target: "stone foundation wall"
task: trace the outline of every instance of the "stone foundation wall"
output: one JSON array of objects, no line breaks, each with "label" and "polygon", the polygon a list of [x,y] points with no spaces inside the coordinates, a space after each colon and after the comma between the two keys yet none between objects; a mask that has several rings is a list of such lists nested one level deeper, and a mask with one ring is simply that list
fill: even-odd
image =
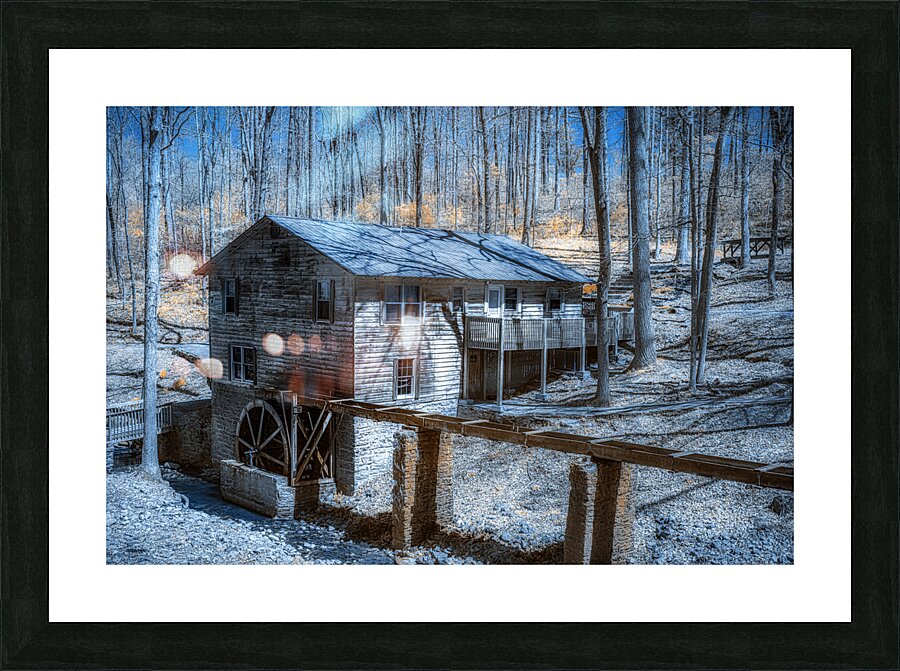
[{"label": "stone foundation wall", "polygon": [[[353,494],[362,483],[374,476],[391,470],[395,435],[402,425],[371,420],[347,415],[340,418],[335,434],[335,479],[337,489],[346,494]],[[412,409],[441,414],[457,414],[458,401],[454,398],[433,402],[413,404],[407,406]]]},{"label": "stone foundation wall", "polygon": [[212,467],[211,450],[212,409],[210,398],[172,404],[173,429],[159,436],[159,459],[161,463],[173,462],[178,464],[188,471],[199,472],[207,471]]},{"label": "stone foundation wall", "polygon": [[289,485],[286,477],[246,465],[231,459],[220,461],[220,489],[224,499],[269,517],[288,518],[296,517],[307,511],[315,510],[322,498],[333,493],[333,481],[314,481],[304,482],[294,488]]},{"label": "stone foundation wall", "polygon": [[452,483],[452,437],[439,431],[401,429],[395,433],[393,456],[392,531],[392,548],[403,549],[427,542],[428,538],[451,519],[453,514]]},{"label": "stone foundation wall", "polygon": [[212,465],[216,467],[222,460],[237,459],[235,448],[235,430],[243,408],[250,402],[258,397],[258,390],[252,387],[246,387],[213,381],[212,386],[211,456]]},{"label": "stone foundation wall", "polygon": [[570,491],[564,547],[564,564],[626,564],[632,551],[635,509],[632,488],[633,465],[608,460],[595,459],[573,461],[570,470]]}]

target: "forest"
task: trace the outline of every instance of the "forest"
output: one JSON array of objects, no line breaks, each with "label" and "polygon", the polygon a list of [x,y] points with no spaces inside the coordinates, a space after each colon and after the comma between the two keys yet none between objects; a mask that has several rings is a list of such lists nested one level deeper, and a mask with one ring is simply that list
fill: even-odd
[{"label": "forest", "polygon": [[[792,109],[775,107],[608,107],[421,107],[357,107],[109,108],[107,115],[107,272],[116,298],[130,304],[133,330],[138,326],[138,284],[157,275],[144,270],[149,245],[157,268],[190,273],[265,213],[408,226],[458,229],[510,235],[531,246],[551,237],[597,239],[598,319],[605,319],[605,301],[616,251],[634,271],[638,342],[633,367],[645,366],[655,358],[650,311],[649,263],[666,259],[680,265],[690,264],[692,281],[691,388],[704,381],[713,264],[719,239],[740,238],[740,267],[750,259],[750,237],[777,238],[792,229]],[[610,403],[601,356],[597,403]],[[774,253],[769,259],[767,281],[772,292],[776,281]]]}]

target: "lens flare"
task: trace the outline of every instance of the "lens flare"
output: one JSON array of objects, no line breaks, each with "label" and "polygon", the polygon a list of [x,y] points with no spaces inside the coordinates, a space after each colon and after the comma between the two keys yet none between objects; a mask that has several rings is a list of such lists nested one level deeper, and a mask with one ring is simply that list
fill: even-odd
[{"label": "lens flare", "polygon": [[181,279],[184,279],[191,276],[194,271],[197,267],[197,264],[193,257],[187,254],[177,254],[172,257],[169,262],[169,269],[172,274]]},{"label": "lens flare", "polygon": [[268,355],[275,356],[280,356],[284,351],[284,341],[282,337],[275,333],[268,333],[263,336],[262,341],[263,348]]},{"label": "lens flare", "polygon": [[295,356],[298,356],[302,354],[304,350],[304,340],[300,335],[293,333],[288,337],[287,344],[287,348],[289,353]]},{"label": "lens flare", "polygon": [[195,364],[201,375],[210,379],[222,379],[224,370],[222,360],[214,358],[201,358]]}]

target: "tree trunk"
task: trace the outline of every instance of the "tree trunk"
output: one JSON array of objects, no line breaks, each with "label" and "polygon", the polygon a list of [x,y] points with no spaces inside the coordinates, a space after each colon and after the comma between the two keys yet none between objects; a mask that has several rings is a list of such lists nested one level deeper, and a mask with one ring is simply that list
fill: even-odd
[{"label": "tree trunk", "polygon": [[689,154],[686,142],[681,148],[680,175],[680,211],[677,229],[677,246],[675,263],[679,265],[688,264],[690,257],[690,229],[691,225],[690,186]]},{"label": "tree trunk", "polygon": [[699,349],[697,357],[697,385],[704,385],[709,332],[709,320],[713,279],[713,268],[717,237],[717,222],[719,187],[724,140],[727,135],[733,109],[729,107],[720,107],[720,117],[719,132],[716,142],[711,171],[706,205],[705,240],[698,304],[698,333]]},{"label": "tree trunk", "polygon": [[375,115],[379,133],[379,223],[383,225],[387,223],[387,217],[385,197],[385,149],[386,143],[383,112],[381,107],[375,107]]},{"label": "tree trunk", "polygon": [[607,340],[608,318],[608,294],[611,275],[611,241],[607,183],[606,112],[605,107],[594,107],[593,112],[593,134],[589,120],[591,115],[589,108],[579,107],[582,122],[584,142],[591,168],[593,191],[593,200],[596,213],[599,267],[597,285],[596,312],[598,375],[594,404],[600,407],[608,407],[611,402],[609,382],[609,356]]},{"label": "tree trunk", "polygon": [[147,477],[161,480],[158,458],[157,435],[157,353],[158,329],[157,317],[159,294],[159,234],[161,173],[161,110],[156,107],[150,107],[146,115],[147,159],[147,182],[146,187],[148,208],[145,219],[145,277],[144,290],[145,298],[144,321],[144,367],[143,388],[144,432],[141,469]]},{"label": "tree trunk", "polygon": [[648,151],[646,131],[647,119],[647,107],[628,107],[627,111],[629,132],[629,169],[631,200],[630,212],[632,235],[632,258],[635,324],[635,354],[628,370],[638,370],[653,364],[656,360],[655,338],[652,317],[652,303],[650,279],[648,189]]},{"label": "tree trunk", "polygon": [[750,185],[749,158],[750,151],[749,146],[749,123],[750,107],[743,107],[741,112],[742,120],[742,141],[740,163],[741,187],[741,246],[740,267],[745,268],[750,260],[750,237],[749,204]]},{"label": "tree trunk", "polygon": [[790,108],[774,107],[770,111],[770,122],[774,148],[772,176],[773,186],[769,255],[767,273],[767,281],[769,293],[774,295],[776,279],[775,275],[778,232],[783,218],[784,202],[784,180],[787,138],[788,136]]},{"label": "tree trunk", "polygon": [[532,192],[534,188],[533,179],[532,144],[534,139],[533,137],[534,109],[528,106],[527,111],[525,148],[524,195],[523,193],[524,206],[524,210],[521,240],[523,244],[530,245],[531,237],[530,223],[531,223]]},{"label": "tree trunk", "polygon": [[484,215],[484,231],[488,233],[493,233],[493,224],[491,208],[491,195],[490,181],[491,165],[488,138],[487,126],[484,111],[484,107],[478,106],[477,110],[481,139],[483,184],[482,191],[483,195]]}]

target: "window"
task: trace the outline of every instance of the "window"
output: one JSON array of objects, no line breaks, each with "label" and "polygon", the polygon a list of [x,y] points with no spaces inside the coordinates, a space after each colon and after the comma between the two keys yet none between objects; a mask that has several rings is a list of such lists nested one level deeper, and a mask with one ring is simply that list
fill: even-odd
[{"label": "window", "polygon": [[451,288],[451,308],[453,313],[465,313],[465,296],[464,287],[457,286]]},{"label": "window", "polygon": [[519,304],[519,289],[516,287],[504,286],[504,312],[509,313],[514,313],[518,312]]},{"label": "window", "polygon": [[562,311],[563,299],[563,293],[561,288],[549,288],[547,291],[547,298],[546,305],[548,314],[557,314]]},{"label": "window", "polygon": [[231,346],[231,378],[233,381],[250,382],[255,382],[256,378],[255,353],[255,349],[249,347],[235,346]]},{"label": "window", "polygon": [[394,399],[409,398],[414,398],[416,394],[416,372],[415,359],[411,358],[404,358],[395,360],[395,372]]},{"label": "window", "polygon": [[486,298],[486,314],[490,316],[499,316],[502,302],[502,287],[497,285],[490,285],[487,287]]},{"label": "window", "polygon": [[224,279],[222,288],[223,300],[223,310],[224,314],[238,314],[238,279]]},{"label": "window", "polygon": [[383,322],[387,324],[418,323],[422,320],[423,307],[421,301],[421,288],[417,285],[384,285]]},{"label": "window", "polygon": [[315,321],[333,321],[333,302],[334,282],[331,280],[318,280],[316,284]]}]

